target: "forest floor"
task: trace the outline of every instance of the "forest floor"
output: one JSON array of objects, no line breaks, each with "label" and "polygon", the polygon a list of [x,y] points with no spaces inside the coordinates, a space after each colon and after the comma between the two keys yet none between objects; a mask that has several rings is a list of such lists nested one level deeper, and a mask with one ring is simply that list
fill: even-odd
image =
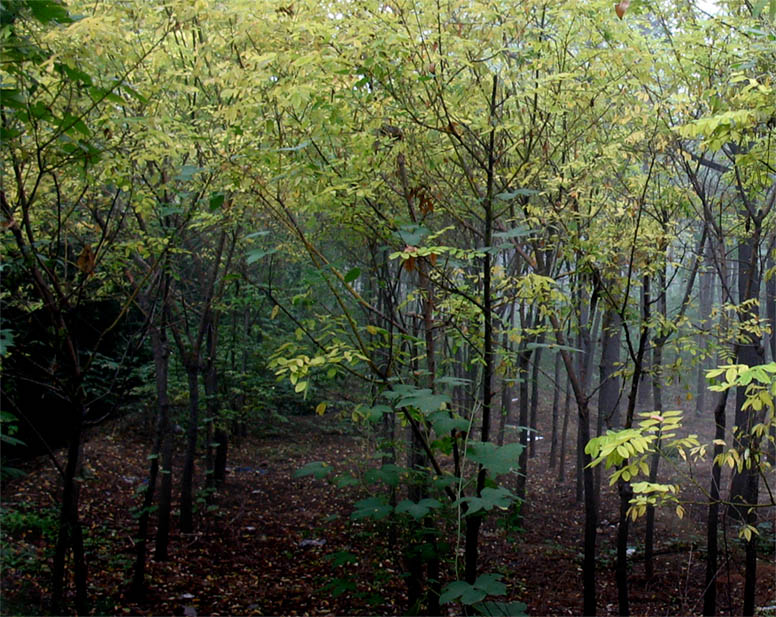
[{"label": "forest floor", "polygon": [[[90,595],[94,614],[125,615],[399,615],[407,610],[401,549],[389,543],[384,524],[351,520],[352,503],[366,494],[361,487],[338,488],[310,477],[294,479],[293,472],[310,461],[329,461],[339,472],[370,466],[369,441],[328,418],[292,417],[282,430],[270,436],[248,438],[230,448],[228,480],[206,507],[202,499],[195,534],[181,535],[173,523],[169,562],[148,562],[148,593],[142,604],[126,601],[125,593],[134,555],[132,544],[137,525],[130,512],[139,502],[137,491],[146,475],[148,438],[135,426],[104,427],[90,437],[85,449],[86,468],[81,497],[89,566]],[[574,466],[567,459],[566,482],[557,482],[557,469],[548,469],[548,440],[541,440],[529,465],[528,498],[522,532],[509,530],[504,518],[491,517],[482,529],[481,571],[502,573],[509,600],[526,602],[529,615],[579,615],[582,603],[581,568],[582,505],[576,502]],[[3,483],[2,615],[45,614],[58,476],[46,458],[25,465],[26,476]],[[691,504],[681,522],[671,510],[657,513],[655,575],[650,581],[644,576],[643,518],[631,526],[630,598],[632,615],[689,615],[701,613],[704,571],[705,507]],[[617,596],[614,573],[617,499],[604,479],[598,541],[598,606],[600,615],[617,615]],[[728,556],[719,585],[719,615],[740,614],[743,583],[743,550],[733,527],[727,531]],[[776,605],[773,530],[770,526],[758,566],[758,607]],[[340,563],[330,555],[345,551],[356,555],[356,562]],[[449,615],[460,611],[460,607],[448,605]],[[449,565],[445,580],[455,580]]]}]

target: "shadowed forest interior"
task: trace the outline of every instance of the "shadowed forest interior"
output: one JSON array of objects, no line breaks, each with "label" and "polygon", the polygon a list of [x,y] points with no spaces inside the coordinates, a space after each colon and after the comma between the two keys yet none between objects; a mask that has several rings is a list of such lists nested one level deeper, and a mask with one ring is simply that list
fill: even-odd
[{"label": "shadowed forest interior", "polygon": [[598,615],[776,615],[776,418],[776,0],[697,2],[666,0],[579,1],[421,0],[158,0],[9,0],[0,6],[0,227],[0,332],[2,483],[0,519],[2,615]]}]

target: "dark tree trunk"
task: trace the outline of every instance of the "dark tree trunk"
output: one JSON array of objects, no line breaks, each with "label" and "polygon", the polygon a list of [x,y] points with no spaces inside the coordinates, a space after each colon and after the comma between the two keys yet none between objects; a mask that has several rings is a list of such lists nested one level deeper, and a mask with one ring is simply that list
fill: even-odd
[{"label": "dark tree trunk", "polygon": [[558,471],[558,482],[563,483],[565,480],[565,465],[567,436],[571,402],[571,389],[569,386],[568,379],[567,377],[565,385],[565,393],[564,400],[563,417],[561,433],[561,440]]},{"label": "dark tree trunk", "polygon": [[[766,269],[773,273],[767,281],[765,285],[765,302],[767,318],[771,327],[771,331],[768,337],[768,347],[770,351],[770,361],[776,361],[776,269],[776,246],[772,246],[768,253]],[[776,242],[776,237],[771,243]]]},{"label": "dark tree trunk", "polygon": [[[620,502],[617,543],[616,576],[618,591],[619,614],[624,617],[629,616],[628,584],[627,579],[627,547],[629,526],[627,512],[633,492],[630,483],[620,480],[618,487]],[[649,337],[649,328],[651,307],[650,292],[650,277],[646,274],[643,278],[641,298],[642,302],[642,316],[641,331],[634,361],[634,371],[631,381],[625,424],[626,429],[631,428],[638,395],[639,384],[644,366],[644,360]]]},{"label": "dark tree trunk", "polygon": [[60,510],[58,536],[55,548],[52,571],[52,593],[51,602],[53,614],[60,614],[65,586],[65,565],[68,548],[72,550],[74,575],[76,590],[76,611],[80,614],[84,614],[88,611],[87,602],[87,573],[84,553],[82,529],[78,514],[79,500],[79,484],[76,477],[80,471],[83,429],[83,404],[77,404],[73,411],[66,466],[64,470],[62,498]]},{"label": "dark tree trunk", "polygon": [[[529,435],[530,439],[530,446],[529,457],[533,458],[535,455],[535,446],[538,435],[537,429],[538,429],[537,417],[538,409],[538,390],[542,350],[541,346],[534,351],[531,378],[530,420],[531,431]],[[545,334],[541,333],[537,342],[540,346],[544,343]]]},{"label": "dark tree trunk", "polygon": [[712,247],[709,242],[704,251],[704,269],[699,276],[699,303],[698,322],[699,332],[696,338],[696,344],[700,354],[697,376],[695,406],[696,414],[700,416],[705,414],[707,382],[704,374],[709,363],[705,357],[705,353],[708,337],[706,333],[710,327],[710,320],[714,297],[713,283],[714,279]]},{"label": "dark tree trunk", "polygon": [[199,389],[198,380],[199,376],[198,357],[188,359],[185,365],[189,388],[189,412],[186,447],[182,474],[180,504],[180,528],[182,533],[193,533],[193,486],[194,464],[196,454],[199,408]]},{"label": "dark tree trunk", "polygon": [[[225,471],[226,442],[225,433],[219,423],[220,408],[218,394],[217,350],[218,340],[218,324],[219,320],[217,315],[213,315],[208,326],[207,335],[207,355],[204,374],[204,386],[206,398],[206,405],[208,418],[207,461],[207,485],[213,489],[217,483],[224,481],[222,472],[220,480],[216,477],[216,450],[223,444],[220,455],[224,457],[223,466]],[[216,436],[217,434],[225,436],[220,438]]]},{"label": "dark tree trunk", "polygon": [[616,577],[618,596],[619,615],[622,617],[628,617],[629,613],[629,603],[627,577],[627,547],[629,528],[629,522],[628,511],[630,499],[633,497],[633,492],[630,482],[618,481],[619,503],[619,522],[617,536],[617,554]]},{"label": "dark tree trunk", "polygon": [[601,359],[599,370],[600,385],[598,408],[598,434],[602,433],[604,428],[610,428],[619,426],[620,378],[614,375],[618,368],[620,360],[621,321],[617,312],[611,309],[607,309],[603,318],[601,341],[602,339]]},{"label": "dark tree trunk", "polygon": [[497,444],[500,446],[504,446],[506,424],[511,415],[511,406],[512,390],[509,383],[508,378],[505,377],[501,382],[501,413],[499,419],[499,423],[497,437]]},{"label": "dark tree trunk", "polygon": [[519,500],[523,501],[519,519],[521,523],[525,505],[529,450],[528,446],[529,408],[529,388],[528,375],[532,353],[524,349],[518,354],[519,398],[518,406],[519,412],[518,424],[519,428],[519,441],[523,448],[519,457],[519,473],[516,480],[516,494]]},{"label": "dark tree trunk", "polygon": [[554,469],[557,461],[558,441],[558,430],[560,395],[560,354],[556,353],[554,360],[553,387],[552,418],[551,441],[549,460],[549,468]]},{"label": "dark tree trunk", "polygon": [[[497,443],[501,447],[504,443],[506,425],[512,417],[512,395],[513,391],[511,379],[509,373],[506,373],[502,381],[501,398],[501,414],[499,420]],[[511,350],[508,332],[506,329],[502,336],[502,349],[505,354],[513,355]],[[510,328],[514,326],[515,307],[516,303],[512,302],[509,308],[508,324]]]},{"label": "dark tree trunk", "polygon": [[[662,366],[663,362],[663,351],[666,338],[662,332],[654,340],[652,355],[653,377],[652,381],[653,405],[655,411],[662,413],[663,409],[662,395],[663,391]],[[648,580],[654,576],[654,563],[653,559],[654,551],[655,507],[649,504],[646,511],[645,534],[645,573]],[[667,321],[667,281],[664,263],[658,274],[658,283],[659,295],[657,299],[657,309],[663,321]],[[657,451],[652,454],[650,463],[649,482],[656,483],[659,469],[660,456]],[[660,448],[660,438],[657,439],[656,447]]]},{"label": "dark tree trunk", "polygon": [[[484,443],[490,441],[491,425],[492,393],[494,370],[494,354],[493,321],[494,300],[491,285],[492,254],[486,250],[482,263],[483,341],[482,420],[481,438]],[[484,241],[486,246],[491,246],[493,238],[493,216],[495,149],[496,134],[494,128],[490,133],[489,138],[486,198],[484,200]],[[465,580],[471,584],[475,582],[477,575],[479,531],[483,517],[478,513],[468,517],[465,532]],[[497,101],[498,79],[494,74],[493,78],[490,105],[490,116],[495,119]],[[476,496],[481,496],[486,480],[486,470],[481,464],[477,475]],[[521,467],[520,472],[526,473]]]},{"label": "dark tree trunk", "polygon": [[172,467],[173,439],[171,429],[164,435],[161,447],[161,475],[159,497],[159,504],[157,520],[157,532],[155,541],[154,556],[155,561],[165,561],[169,558],[168,551],[170,524],[172,505]]},{"label": "dark tree trunk", "polygon": [[[718,546],[717,542],[719,511],[721,472],[722,466],[712,463],[710,489],[709,493],[710,497],[707,524],[707,551],[705,577],[704,600],[703,615],[708,616],[716,616],[716,589],[718,562]],[[712,461],[718,456],[722,454],[726,425],[726,407],[729,390],[726,390],[720,394],[714,413],[715,423],[715,440],[720,441],[714,445]]]},{"label": "dark tree trunk", "polygon": [[[603,432],[605,427],[610,427],[619,421],[618,414],[620,394],[620,387],[619,378],[614,376],[620,359],[620,320],[618,312],[608,307],[603,315],[601,352],[599,370],[600,387],[598,397],[598,407],[596,435],[600,436]],[[594,471],[597,503],[600,501],[601,466],[597,466]]]},{"label": "dark tree trunk", "polygon": [[[597,508],[594,491],[594,475],[589,464],[591,460],[589,455],[585,454],[585,464],[583,473],[584,483],[584,500],[585,510],[583,560],[583,615],[591,616],[596,614],[596,540]],[[581,438],[587,443],[590,439],[589,400],[582,387],[583,383],[574,367],[574,363],[566,351],[561,350],[562,356],[569,382],[573,390],[578,410],[578,420]],[[565,340],[559,323],[555,315],[549,315],[558,345],[565,346]]]},{"label": "dark tree trunk", "polygon": [[[747,234],[740,243],[738,249],[738,282],[739,304],[759,299],[760,295],[761,276],[758,268],[761,230],[759,220],[747,216]],[[731,501],[736,505],[730,510],[734,516],[750,525],[756,525],[756,511],[750,505],[757,504],[758,498],[759,470],[754,464],[751,469],[746,469],[739,473],[734,469],[731,491]],[[746,410],[742,407],[746,399],[745,387],[738,387],[736,393],[736,406],[735,425],[739,428],[735,444],[740,453],[752,445],[751,430],[758,421],[758,413],[751,409]],[[745,578],[743,612],[745,616],[754,615],[756,570],[756,538],[754,534],[746,544]],[[764,363],[764,352],[759,335],[747,331],[744,335],[745,340],[739,340],[737,347],[737,363],[751,366]],[[743,311],[742,319],[757,319],[760,315],[756,304]]]},{"label": "dark tree trunk", "polygon": [[157,413],[154,441],[151,452],[151,460],[147,483],[143,495],[143,501],[138,522],[138,535],[135,546],[136,554],[133,576],[130,587],[130,597],[138,601],[144,596],[145,590],[146,551],[150,513],[156,488],[162,445],[169,432],[168,368],[169,364],[169,349],[166,337],[166,326],[163,315],[159,329],[153,329],[151,334],[154,363],[156,369]]}]

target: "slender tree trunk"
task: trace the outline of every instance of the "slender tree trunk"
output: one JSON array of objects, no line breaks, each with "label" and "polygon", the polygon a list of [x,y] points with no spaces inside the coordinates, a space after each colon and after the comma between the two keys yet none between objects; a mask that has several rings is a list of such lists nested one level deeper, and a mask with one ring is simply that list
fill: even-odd
[{"label": "slender tree trunk", "polygon": [[[627,513],[629,501],[633,494],[630,483],[620,480],[618,484],[618,491],[620,499],[620,506],[617,541],[616,579],[618,591],[619,614],[623,617],[628,617],[629,611],[627,566],[627,548],[629,525]],[[646,274],[643,278],[641,300],[642,298],[642,317],[641,332],[636,353],[626,416],[625,429],[631,428],[638,395],[638,390],[644,363],[649,336],[649,328],[651,308],[650,293],[650,277]]]},{"label": "slender tree trunk", "polygon": [[561,441],[558,471],[558,482],[563,483],[565,480],[565,465],[567,437],[567,432],[569,420],[571,399],[571,389],[569,386],[568,379],[567,377],[565,384],[565,393],[564,400],[563,417],[561,435]]},{"label": "slender tree trunk", "polygon": [[169,423],[169,414],[168,417],[168,427],[164,434],[161,447],[161,475],[159,497],[159,506],[157,516],[157,532],[155,541],[154,556],[155,561],[166,561],[168,557],[168,551],[171,511],[172,507],[172,470],[173,438]]},{"label": "slender tree trunk", "polygon": [[[535,455],[535,446],[538,435],[537,429],[538,429],[537,417],[538,409],[538,389],[542,351],[542,347],[537,347],[533,355],[533,360],[531,378],[530,420],[531,431],[529,435],[530,441],[529,457],[533,458]],[[545,334],[541,333],[537,342],[541,345],[544,344]]]},{"label": "slender tree trunk", "polygon": [[554,360],[553,387],[552,418],[551,439],[551,443],[549,461],[549,468],[554,469],[557,461],[558,439],[559,403],[560,405],[560,355],[556,352]]},{"label": "slender tree trunk", "polygon": [[[607,308],[603,315],[601,352],[599,370],[599,377],[600,385],[598,397],[598,406],[596,434],[598,437],[603,433],[604,427],[611,427],[613,420],[619,408],[620,388],[619,379],[614,376],[620,356],[620,320],[617,311],[611,308]],[[597,466],[594,471],[597,503],[600,501],[601,466]]]},{"label": "slender tree trunk", "polygon": [[[664,410],[662,398],[663,388],[662,369],[665,338],[661,332],[654,340],[652,351],[653,376],[652,383],[654,410],[660,413]],[[655,507],[648,504],[646,513],[645,534],[645,573],[648,580],[654,576],[654,549]],[[667,279],[664,263],[658,274],[658,282],[660,294],[657,300],[657,309],[663,321],[667,321]],[[658,475],[660,456],[657,450],[652,454],[650,463],[649,482],[656,483]],[[657,448],[660,448],[660,441],[658,437]]]},{"label": "slender tree trunk", "polygon": [[189,393],[189,412],[186,447],[182,475],[180,503],[180,528],[182,533],[191,533],[193,529],[193,486],[194,464],[196,454],[199,408],[199,387],[198,383],[199,371],[199,361],[198,354],[192,353],[192,357],[186,361],[185,366],[188,379]]},{"label": "slender tree trunk", "polygon": [[[207,357],[205,365],[204,384],[208,417],[207,470],[207,485],[212,488],[224,482],[227,445],[226,433],[219,424],[220,407],[218,397],[217,349],[218,343],[218,316],[214,315],[211,319],[207,334]],[[218,457],[221,469],[216,470],[216,461]]]},{"label": "slender tree trunk", "polygon": [[169,365],[169,350],[166,338],[166,327],[163,310],[162,322],[158,328],[152,329],[151,335],[154,363],[156,370],[157,412],[154,441],[151,452],[151,458],[148,481],[143,494],[143,503],[138,522],[138,535],[135,546],[136,554],[133,576],[130,587],[130,597],[136,600],[141,600],[145,593],[146,551],[150,513],[153,502],[156,487],[163,441],[169,433],[168,369]]},{"label": "slender tree trunk", "polygon": [[[767,319],[770,325],[771,331],[767,336],[767,347],[770,352],[770,361],[776,361],[776,245],[768,253],[766,265],[766,270],[772,273],[765,284],[765,303]],[[776,242],[775,237],[773,242]]]},{"label": "slender tree trunk", "polygon": [[[594,491],[594,477],[590,465],[590,456],[585,453],[584,480],[584,500],[585,510],[583,558],[583,615],[592,616],[596,614],[596,540],[597,508]],[[590,439],[589,400],[583,389],[584,380],[581,380],[568,353],[561,348],[561,352],[569,382],[573,390],[578,410],[578,422],[581,427],[580,435],[586,444]],[[561,347],[566,344],[557,317],[550,313],[549,318],[553,328],[557,342]]]},{"label": "slender tree trunk", "polygon": [[[759,300],[760,294],[761,277],[758,269],[761,231],[760,221],[747,216],[745,237],[740,241],[738,249],[738,284],[739,304],[754,300]],[[732,514],[750,525],[756,525],[756,511],[748,505],[757,504],[758,498],[759,470],[754,464],[751,469],[746,469],[740,473],[734,470],[731,488],[731,501],[737,505],[732,508]],[[752,409],[744,410],[743,405],[746,399],[745,387],[738,387],[736,393],[736,407],[735,424],[738,428],[735,445],[741,453],[754,444],[751,432],[753,426],[757,423],[759,414]],[[756,556],[756,538],[754,534],[746,544],[745,575],[743,616],[753,615],[755,606]],[[745,332],[745,340],[739,340],[738,344],[737,363],[751,366],[764,363],[764,352],[759,335],[753,332]],[[758,307],[749,305],[743,312],[742,319],[757,319],[759,315]]]},{"label": "slender tree trunk", "polygon": [[63,490],[60,511],[58,535],[52,569],[52,595],[51,602],[53,614],[60,614],[65,586],[65,562],[68,549],[72,549],[74,574],[76,589],[76,609],[79,614],[85,614],[87,610],[86,566],[84,554],[82,530],[78,514],[79,500],[79,486],[76,477],[81,469],[83,404],[76,404],[72,415],[71,430],[66,463],[63,476]]},{"label": "slender tree trunk", "polygon": [[518,406],[519,410],[519,441],[523,448],[519,457],[519,473],[516,479],[516,495],[522,503],[518,522],[522,522],[525,506],[529,451],[528,444],[529,428],[529,387],[528,378],[531,356],[531,352],[524,349],[518,354],[519,396]]},{"label": "slender tree trunk", "polygon": [[[709,493],[710,497],[707,522],[707,547],[703,615],[712,616],[716,615],[716,589],[718,562],[718,542],[717,544],[720,492],[721,474],[722,466],[712,462],[710,488]],[[712,461],[722,454],[726,425],[726,408],[729,389],[720,394],[714,413],[715,423],[715,441]]]},{"label": "slender tree trunk", "polygon": [[[483,293],[482,297],[483,315],[483,347],[482,420],[481,436],[484,443],[490,441],[492,398],[492,383],[494,371],[493,315],[494,301],[491,283],[492,253],[486,250],[482,266]],[[481,511],[467,517],[465,533],[465,580],[472,585],[476,581],[477,573],[479,531],[482,521]],[[486,196],[484,200],[484,238],[485,246],[491,246],[493,238],[493,206],[494,192],[495,142],[496,134],[493,128],[489,136],[487,180]],[[494,74],[490,104],[490,117],[495,119],[498,87],[498,79]],[[486,470],[481,464],[477,475],[476,496],[481,496],[486,480]],[[525,469],[520,469],[520,473],[525,473]]]},{"label": "slender tree trunk", "polygon": [[[771,247],[768,253],[766,265],[766,270],[772,273],[765,285],[765,302],[767,317],[770,325],[771,331],[768,337],[768,348],[770,352],[770,361],[776,362],[776,234],[771,238]],[[770,437],[768,448],[768,459],[771,466],[776,465],[776,426],[772,423],[770,431]]]},{"label": "slender tree trunk", "polygon": [[512,393],[511,388],[508,382],[508,378],[506,377],[501,381],[501,413],[499,419],[499,423],[497,437],[497,444],[500,446],[504,446],[506,423],[507,425],[507,420],[511,414],[511,401]]},{"label": "slender tree trunk", "polygon": [[706,246],[704,252],[704,268],[699,278],[699,303],[698,324],[699,332],[696,338],[696,344],[700,354],[697,377],[695,404],[696,415],[701,416],[705,414],[706,396],[707,386],[705,376],[705,372],[708,366],[708,361],[705,357],[705,353],[708,337],[706,333],[710,326],[711,311],[713,303],[713,282],[714,278],[713,267],[713,250],[710,241]]},{"label": "slender tree trunk", "polygon": [[[501,396],[501,414],[499,421],[497,443],[500,447],[504,444],[506,423],[511,419],[512,413],[512,397],[513,391],[512,384],[509,373],[505,373],[502,383]],[[507,327],[502,336],[502,349],[504,353],[513,356],[511,350]],[[508,323],[510,328],[514,326],[515,308],[516,302],[511,302],[509,309]]]}]

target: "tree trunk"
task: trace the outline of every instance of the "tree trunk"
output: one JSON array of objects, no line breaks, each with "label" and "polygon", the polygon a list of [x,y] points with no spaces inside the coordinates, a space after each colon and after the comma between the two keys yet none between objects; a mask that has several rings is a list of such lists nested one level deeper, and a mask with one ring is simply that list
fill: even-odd
[{"label": "tree trunk", "polygon": [[713,270],[713,250],[710,241],[706,246],[704,252],[704,269],[699,276],[699,297],[698,324],[699,332],[696,338],[696,344],[700,354],[698,362],[698,368],[696,388],[695,407],[696,415],[700,416],[705,414],[706,396],[707,387],[705,373],[709,363],[705,356],[708,336],[705,332],[710,328],[710,320],[714,297],[713,288],[714,275]]},{"label": "tree trunk", "polygon": [[82,530],[78,514],[79,500],[79,484],[76,477],[81,469],[83,405],[76,405],[73,415],[66,464],[63,476],[63,487],[60,511],[58,535],[52,567],[52,591],[51,606],[53,614],[60,614],[65,586],[65,563],[68,549],[72,549],[74,574],[76,589],[76,611],[80,614],[87,613],[87,590],[86,586],[87,574],[84,554]]},{"label": "tree trunk", "polygon": [[[588,455],[584,455],[584,496],[585,512],[584,535],[583,580],[583,615],[588,616],[596,615],[596,592],[595,588],[596,572],[596,563],[595,558],[596,546],[597,505],[595,499],[593,468],[589,467],[591,460]],[[587,401],[583,400],[580,405],[578,423],[582,428],[580,432],[581,438],[585,444],[590,440],[589,413]]]},{"label": "tree trunk", "polygon": [[[608,307],[603,315],[601,352],[599,370],[599,383],[597,425],[596,435],[600,436],[603,432],[605,427],[612,427],[615,422],[614,418],[618,414],[620,394],[620,387],[619,378],[614,376],[620,359],[620,320],[617,311]],[[595,467],[594,473],[596,492],[596,500],[600,503],[601,465]]]},{"label": "tree trunk", "polygon": [[[758,269],[761,231],[759,220],[746,217],[746,233],[738,248],[738,284],[739,304],[754,300],[759,300],[761,280],[760,273]],[[734,470],[731,488],[731,501],[736,505],[731,508],[732,515],[752,526],[756,524],[756,512],[750,505],[758,502],[759,468],[753,464],[751,469],[746,469],[739,473]],[[751,409],[747,410],[742,407],[746,399],[745,387],[738,387],[736,393],[736,405],[735,424],[738,428],[735,447],[741,452],[753,445],[751,430],[758,420],[758,413]],[[753,615],[755,599],[754,595],[756,575],[756,538],[754,534],[746,544],[746,574],[744,592],[743,615]],[[744,340],[739,339],[737,349],[737,363],[751,366],[764,363],[764,352],[759,335],[753,332],[744,332]],[[743,320],[759,318],[759,313],[757,304],[746,307],[741,316]]]},{"label": "tree trunk", "polygon": [[558,445],[558,429],[560,394],[560,355],[556,352],[554,360],[553,387],[552,417],[551,442],[549,460],[549,468],[554,469],[556,465]]},{"label": "tree trunk", "polygon": [[518,525],[522,520],[525,505],[529,450],[528,446],[529,424],[529,391],[528,374],[532,352],[524,349],[518,354],[519,398],[518,406],[519,412],[518,424],[519,428],[519,441],[523,448],[519,457],[519,472],[516,479],[516,495],[522,502],[519,512]]},{"label": "tree trunk", "polygon": [[199,375],[198,358],[193,355],[185,364],[189,388],[189,414],[186,447],[182,475],[180,505],[180,528],[182,533],[193,533],[193,486],[194,464],[196,453],[199,407],[199,392],[198,379]]},{"label": "tree trunk", "polygon": [[[712,462],[710,488],[709,493],[710,497],[707,521],[707,550],[705,578],[703,615],[708,616],[716,616],[716,590],[718,559],[718,547],[717,543],[721,474],[722,466]],[[729,390],[725,390],[720,395],[714,412],[715,424],[715,439],[720,441],[714,444],[712,461],[723,452],[722,442],[725,438],[726,420],[726,407]]]},{"label": "tree trunk", "polygon": [[[664,333],[660,333],[654,339],[652,350],[653,380],[652,378],[653,406],[655,411],[662,413],[663,409],[662,394],[663,382],[662,375],[663,353],[665,338]],[[655,507],[648,504],[646,512],[645,535],[645,573],[648,580],[654,576],[654,565],[653,561],[654,547]],[[657,299],[657,309],[663,321],[667,321],[667,280],[665,268],[665,262],[658,273],[658,283],[660,294]],[[650,463],[649,482],[653,483],[657,481],[660,457],[657,450],[652,455]],[[656,448],[660,448],[660,438],[658,437]]]},{"label": "tree trunk", "polygon": [[[616,577],[618,592],[618,609],[621,616],[625,617],[629,616],[629,606],[627,576],[627,547],[629,526],[627,512],[633,492],[630,483],[620,480],[618,484],[620,503],[617,542]],[[624,428],[628,429],[632,427],[633,417],[637,401],[639,385],[644,367],[644,360],[649,337],[649,330],[651,306],[650,295],[650,279],[648,274],[643,276],[641,297],[642,303],[642,317],[641,330],[634,365],[634,372],[632,377]]]},{"label": "tree trunk", "polygon": [[567,437],[567,432],[570,412],[571,392],[567,377],[565,385],[565,390],[561,439],[558,473],[558,482],[563,483],[565,480],[565,465]]},{"label": "tree trunk", "polygon": [[[226,434],[219,425],[220,406],[218,396],[217,348],[218,342],[218,317],[215,313],[208,324],[207,339],[207,356],[205,364],[204,381],[208,419],[207,468],[207,486],[213,488],[218,484],[223,482],[226,463]],[[220,478],[216,477],[216,449],[220,449],[220,456],[224,458],[223,463],[224,471],[220,472]]]},{"label": "tree trunk", "polygon": [[[492,253],[486,250],[482,264],[482,272],[483,288],[482,292],[483,340],[482,420],[481,438],[484,443],[490,441],[491,423],[492,393],[494,366],[493,314],[494,300],[491,285]],[[496,129],[491,129],[489,136],[487,179],[486,196],[484,200],[484,226],[483,233],[485,246],[491,246],[493,238],[493,213],[495,150]],[[472,585],[476,581],[477,573],[479,531],[482,521],[481,512],[468,517],[465,532],[465,580]],[[490,117],[495,119],[497,100],[498,80],[495,74],[493,78],[490,105]],[[477,475],[476,496],[481,496],[486,480],[486,470],[481,464]],[[520,472],[526,473],[521,467]]]},{"label": "tree trunk", "polygon": [[134,569],[129,594],[134,600],[140,600],[144,596],[145,588],[146,550],[150,513],[156,488],[162,445],[165,438],[169,431],[169,421],[168,416],[169,404],[167,391],[168,383],[169,350],[165,334],[166,328],[163,318],[159,329],[154,328],[151,333],[153,354],[156,371],[157,405],[157,413],[154,442],[151,451],[151,459],[147,485],[143,493],[143,501],[138,522],[138,535],[135,546],[136,554]]},{"label": "tree trunk", "polygon": [[170,524],[172,505],[172,467],[173,441],[172,432],[168,430],[163,439],[161,450],[161,475],[159,497],[159,504],[157,520],[157,531],[153,558],[157,561],[165,561],[169,558],[168,551]]},{"label": "tree trunk", "polygon": [[[530,420],[530,424],[531,432],[529,433],[530,441],[529,457],[533,458],[535,455],[535,445],[537,440],[538,434],[537,414],[538,410],[538,388],[542,350],[542,346],[536,348],[534,353],[531,378]],[[544,343],[545,335],[542,331],[537,341],[540,346]]]}]

